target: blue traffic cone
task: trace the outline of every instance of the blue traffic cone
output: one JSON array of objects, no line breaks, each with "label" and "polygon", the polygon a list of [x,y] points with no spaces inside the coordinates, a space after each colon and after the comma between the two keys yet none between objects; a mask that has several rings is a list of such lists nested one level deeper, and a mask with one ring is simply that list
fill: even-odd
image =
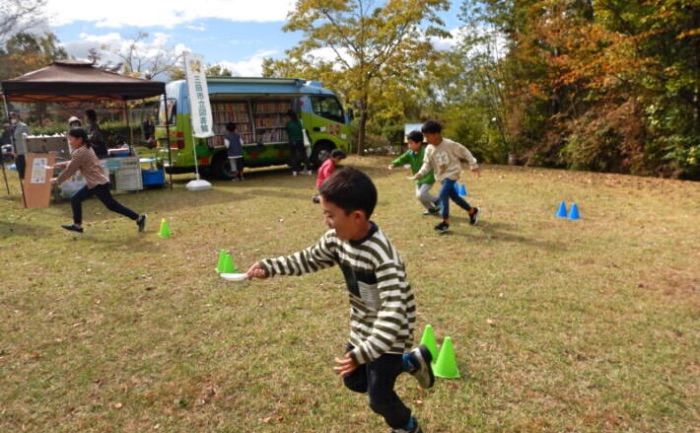
[{"label": "blue traffic cone", "polygon": [[564,201],[562,201],[559,206],[559,209],[556,215],[556,217],[562,218],[566,218],[567,216],[567,210],[566,205]]},{"label": "blue traffic cone", "polygon": [[568,217],[569,220],[576,220],[580,219],[579,211],[577,206],[576,203],[573,203],[570,210]]},{"label": "blue traffic cone", "polygon": [[466,196],[468,195],[465,184],[461,184],[459,189],[458,194],[461,196]]}]

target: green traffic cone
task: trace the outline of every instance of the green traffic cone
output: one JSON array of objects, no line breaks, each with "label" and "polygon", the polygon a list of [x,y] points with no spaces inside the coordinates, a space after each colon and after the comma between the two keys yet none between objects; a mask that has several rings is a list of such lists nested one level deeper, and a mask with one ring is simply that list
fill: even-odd
[{"label": "green traffic cone", "polygon": [[216,273],[236,273],[238,272],[230,254],[226,250],[222,249],[220,252],[218,262],[216,269]]},{"label": "green traffic cone", "polygon": [[443,378],[459,378],[460,374],[457,367],[455,355],[452,343],[451,337],[446,337],[441,348],[438,358],[433,368],[434,375]]},{"label": "green traffic cone", "polygon": [[159,235],[162,238],[168,238],[172,236],[169,226],[165,218],[162,218],[160,226]]},{"label": "green traffic cone", "polygon": [[433,364],[437,361],[439,353],[438,351],[436,342],[432,326],[428,323],[425,327],[420,343],[421,344],[426,346],[429,350],[432,356],[432,362]]},{"label": "green traffic cone", "polygon": [[217,265],[215,269],[217,273],[223,273],[226,271],[224,271],[226,264],[226,255],[228,254],[226,250],[222,249],[221,248],[219,255]]},{"label": "green traffic cone", "polygon": [[225,269],[226,269],[224,273],[238,273],[238,269],[233,261],[232,257],[228,252],[226,255],[225,265]]}]

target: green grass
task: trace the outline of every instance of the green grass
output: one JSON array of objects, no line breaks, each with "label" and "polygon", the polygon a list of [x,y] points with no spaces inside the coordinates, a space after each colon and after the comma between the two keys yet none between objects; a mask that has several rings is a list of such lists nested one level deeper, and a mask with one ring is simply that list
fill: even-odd
[{"label": "green grass", "polygon": [[[69,202],[54,202],[48,209],[22,209],[14,172],[8,173],[13,193],[0,192],[0,252],[2,271],[0,306],[0,431],[53,432],[383,432],[388,430],[366,405],[366,398],[346,390],[332,372],[333,358],[342,353],[348,330],[348,306],[339,271],[239,283],[222,281],[214,271],[221,248],[230,251],[240,271],[259,259],[293,252],[314,243],[325,230],[320,209],[310,201],[316,178],[291,176],[287,170],[250,171],[244,183],[214,181],[211,191],[187,192],[187,176],[176,177],[173,188],[118,194],[118,201],[150,216],[146,234],[139,234],[131,221],[110,212],[94,199],[84,204],[85,234],[73,235],[59,229],[71,216]],[[374,219],[396,245],[405,260],[418,302],[418,340],[426,324],[432,325],[439,344],[447,336],[452,337],[461,379],[439,379],[434,389],[422,392],[410,376],[400,377],[398,389],[428,432],[645,432],[696,433],[700,424],[700,184],[660,179],[497,166],[485,167],[479,179],[464,173],[470,202],[483,208],[481,224],[472,228],[463,212],[453,209],[452,232],[441,237],[431,230],[438,219],[424,216],[404,173],[385,170],[389,158],[350,158],[345,162],[367,170],[379,188],[379,202]],[[554,217],[560,201],[578,204],[582,220],[571,221]],[[157,235],[161,219],[166,219],[174,236],[163,240]]]}]

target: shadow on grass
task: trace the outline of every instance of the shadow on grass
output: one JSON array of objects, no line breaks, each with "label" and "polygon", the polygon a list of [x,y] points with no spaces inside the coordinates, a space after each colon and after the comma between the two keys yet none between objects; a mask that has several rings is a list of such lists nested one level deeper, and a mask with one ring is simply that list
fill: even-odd
[{"label": "shadow on grass", "polygon": [[476,226],[471,226],[466,218],[459,217],[451,219],[454,221],[459,221],[460,225],[455,225],[446,235],[467,238],[471,240],[476,240],[505,242],[519,244],[553,252],[562,252],[568,250],[566,243],[553,242],[523,235],[521,230],[515,224],[499,221],[480,220]]}]

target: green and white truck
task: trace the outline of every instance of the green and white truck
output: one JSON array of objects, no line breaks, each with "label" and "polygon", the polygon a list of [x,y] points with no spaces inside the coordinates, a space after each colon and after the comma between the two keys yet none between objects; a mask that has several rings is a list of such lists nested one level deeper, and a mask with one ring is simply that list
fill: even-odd
[{"label": "green and white truck", "polygon": [[307,150],[312,164],[318,164],[318,153],[338,148],[348,150],[350,116],[345,111],[338,97],[319,82],[289,78],[262,78],[216,77],[206,77],[212,113],[214,137],[196,139],[192,133],[190,106],[187,83],[184,79],[166,84],[166,93],[161,101],[155,136],[157,145],[156,159],[168,173],[186,173],[195,171],[193,145],[196,149],[198,169],[206,176],[230,179],[232,175],[224,144],[225,126],[228,122],[235,122],[243,144],[243,155],[246,167],[260,167],[289,164],[289,145],[285,128],[288,110],[294,110],[302,122],[309,139]]}]

